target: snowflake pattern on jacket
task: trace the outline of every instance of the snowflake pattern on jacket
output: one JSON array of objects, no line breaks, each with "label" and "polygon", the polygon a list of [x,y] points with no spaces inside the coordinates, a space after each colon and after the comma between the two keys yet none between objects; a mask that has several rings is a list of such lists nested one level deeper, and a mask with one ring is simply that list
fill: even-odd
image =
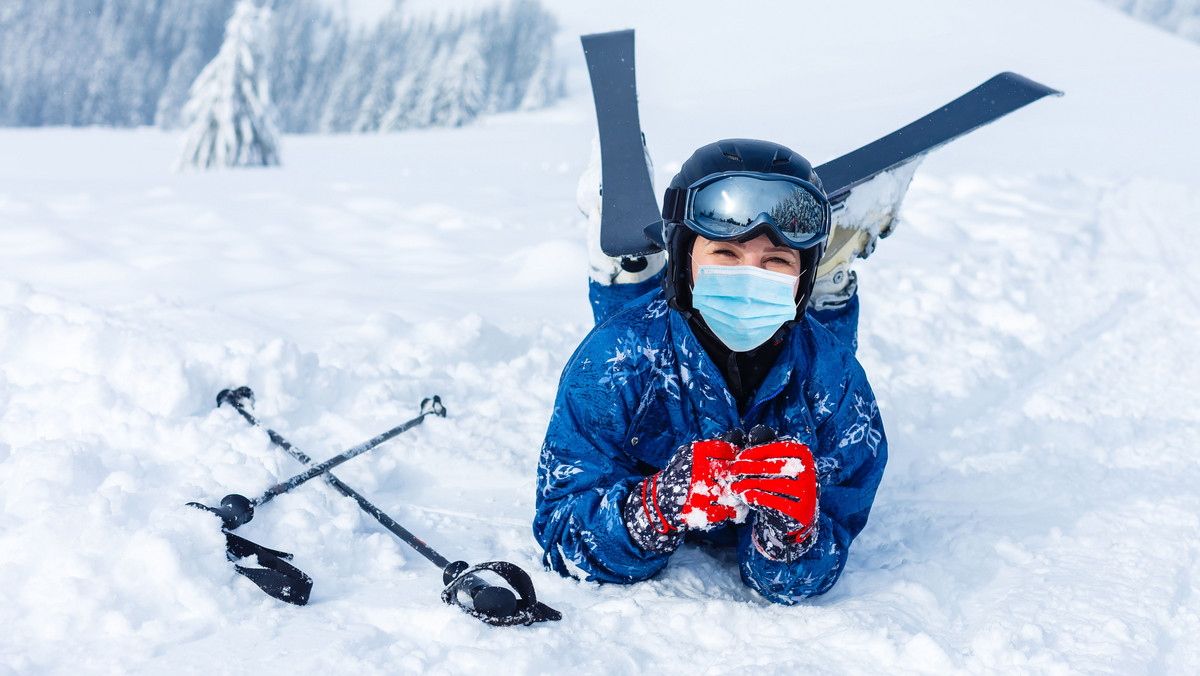
[{"label": "snowflake pattern on jacket", "polygon": [[736,545],[742,581],[772,601],[789,604],[829,590],[844,570],[850,544],[865,525],[886,463],[887,445],[875,398],[851,349],[808,315],[788,335],[785,346],[743,417],[719,372],[680,313],[669,309],[660,291],[654,291],[617,309],[585,338],[564,369],[547,435],[539,459],[534,533],[545,552],[546,567],[585,580],[627,583],[648,579],[668,564],[670,553],[645,552],[631,539],[621,514],[628,495],[645,477],[666,466],[674,451],[688,442],[717,438],[734,427],[747,430],[761,423],[810,447],[816,461],[821,497],[815,544],[802,557],[776,562],[759,553],[751,540],[753,517],[744,524],[728,524],[706,538]]}]

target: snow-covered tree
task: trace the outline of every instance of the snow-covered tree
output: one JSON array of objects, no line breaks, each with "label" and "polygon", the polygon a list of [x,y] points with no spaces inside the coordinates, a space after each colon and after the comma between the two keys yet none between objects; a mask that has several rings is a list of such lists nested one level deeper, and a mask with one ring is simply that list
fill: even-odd
[{"label": "snow-covered tree", "polygon": [[160,58],[170,65],[163,81],[163,86],[158,95],[154,121],[157,126],[167,129],[179,128],[183,125],[182,110],[188,99],[191,85],[205,66],[218,52],[223,41],[223,30],[232,10],[232,3],[205,0],[185,3],[176,9],[177,14],[169,18],[164,17],[158,28],[169,51]]},{"label": "snow-covered tree", "polygon": [[348,57],[348,26],[344,21],[338,20],[328,8],[311,0],[289,0],[272,5],[272,43],[274,47],[270,75],[272,98],[277,107],[281,128],[287,132],[313,132],[318,130],[320,121],[331,100],[335,98],[333,91],[335,75],[345,69]]},{"label": "snow-covered tree", "polygon": [[425,93],[433,84],[435,74],[430,71],[439,56],[440,32],[434,24],[425,22],[415,22],[409,25],[403,45],[405,56],[405,66],[400,77],[393,82],[390,108],[381,117],[379,131],[396,131],[427,124],[428,114],[422,107],[426,98]]},{"label": "snow-covered tree", "polygon": [[359,112],[373,81],[378,64],[373,42],[365,41],[357,41],[348,46],[343,67],[332,79],[330,93],[317,127],[322,132],[349,131],[359,116]]},{"label": "snow-covered tree", "polygon": [[217,55],[201,72],[192,86],[183,115],[187,125],[184,147],[176,168],[200,168],[278,165],[278,139],[267,79],[267,45],[270,10],[257,8],[253,0],[240,0],[226,26],[225,39]]},{"label": "snow-covered tree", "polygon": [[546,44],[534,70],[528,79],[526,88],[519,107],[523,110],[531,110],[546,106],[561,94],[562,84],[561,72],[556,69],[553,52]]},{"label": "snow-covered tree", "polygon": [[485,103],[487,79],[486,65],[480,52],[480,38],[475,27],[467,26],[456,36],[447,39],[436,54],[433,69],[418,100],[412,119],[414,126],[461,126],[474,120],[481,112]]},{"label": "snow-covered tree", "polygon": [[481,113],[486,102],[487,90],[487,68],[481,53],[482,39],[476,30],[467,30],[461,35],[446,66],[443,89],[445,104],[434,123],[450,126],[459,126],[472,121]]},{"label": "snow-covered tree", "polygon": [[405,48],[409,36],[404,24],[398,20],[390,18],[382,21],[376,32],[376,38],[372,41],[374,49],[371,57],[378,64],[371,78],[362,100],[357,109],[357,116],[349,130],[356,132],[373,132],[381,129],[383,119],[392,105],[395,93],[395,83],[402,78],[405,69],[407,52]]}]

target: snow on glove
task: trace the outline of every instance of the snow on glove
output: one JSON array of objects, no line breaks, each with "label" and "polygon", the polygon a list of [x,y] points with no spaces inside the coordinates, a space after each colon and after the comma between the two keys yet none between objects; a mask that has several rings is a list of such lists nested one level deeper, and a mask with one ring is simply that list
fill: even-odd
[{"label": "snow on glove", "polygon": [[748,511],[729,487],[731,480],[730,466],[744,437],[740,430],[736,430],[719,439],[693,442],[679,448],[664,469],[640,482],[630,493],[623,511],[623,516],[632,539],[645,551],[655,553],[670,552],[678,546],[686,528],[707,530],[729,519],[744,519]]},{"label": "snow on glove", "polygon": [[740,451],[731,466],[734,480],[731,487],[755,512],[753,539],[758,550],[766,557],[775,560],[789,560],[806,552],[815,541],[818,506],[818,485],[813,455],[807,446],[787,438],[776,440],[774,431],[764,427],[758,427],[751,431],[751,443],[759,443]]}]

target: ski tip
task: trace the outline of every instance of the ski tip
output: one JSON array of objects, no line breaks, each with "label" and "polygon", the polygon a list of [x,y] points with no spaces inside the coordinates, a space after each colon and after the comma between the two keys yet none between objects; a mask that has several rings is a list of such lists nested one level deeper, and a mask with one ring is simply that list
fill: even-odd
[{"label": "ski tip", "polygon": [[1009,71],[1005,71],[992,78],[993,81],[998,80],[1002,80],[1008,83],[1017,85],[1032,91],[1038,92],[1043,96],[1050,95],[1059,97],[1064,96],[1064,92],[1053,88],[1014,72]]}]

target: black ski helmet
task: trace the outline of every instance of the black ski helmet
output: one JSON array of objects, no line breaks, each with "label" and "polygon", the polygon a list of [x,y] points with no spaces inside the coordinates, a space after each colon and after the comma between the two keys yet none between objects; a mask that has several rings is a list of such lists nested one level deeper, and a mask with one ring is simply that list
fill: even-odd
[{"label": "black ski helmet", "polygon": [[[686,316],[691,314],[691,278],[690,253],[697,234],[682,220],[683,206],[688,188],[705,177],[724,172],[751,172],[792,176],[811,183],[823,192],[823,187],[810,162],[787,147],[771,142],[748,139],[726,139],[698,148],[684,163],[666,190],[663,209],[662,241],[667,252],[667,260],[662,283],[668,303]],[[802,318],[815,281],[817,266],[826,248],[827,236],[817,244],[800,250],[802,272],[796,299],[798,304],[796,319]],[[766,230],[774,242],[784,245],[771,230]],[[748,232],[747,238],[758,237],[760,230]]]}]

